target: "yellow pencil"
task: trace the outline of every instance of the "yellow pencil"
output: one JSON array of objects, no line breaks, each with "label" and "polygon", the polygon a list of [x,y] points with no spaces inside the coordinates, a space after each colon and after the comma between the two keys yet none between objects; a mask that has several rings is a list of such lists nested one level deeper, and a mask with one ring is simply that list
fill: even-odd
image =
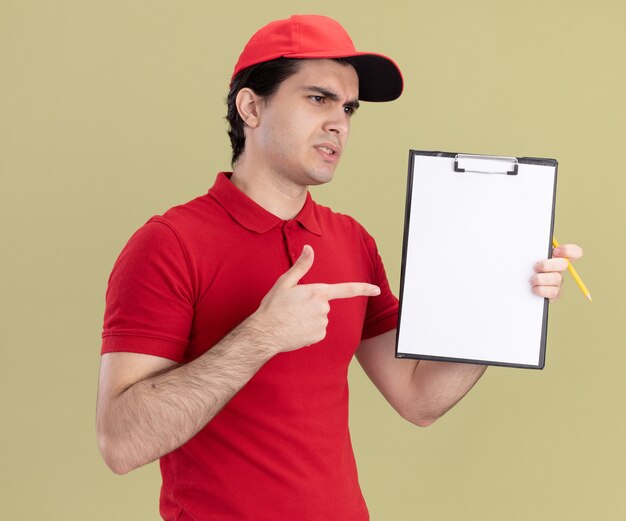
[{"label": "yellow pencil", "polygon": [[[580,289],[587,299],[592,300],[591,296],[589,291],[569,260],[568,261],[568,270],[577,284]],[[555,248],[560,245],[554,237],[552,240],[553,247]]]}]

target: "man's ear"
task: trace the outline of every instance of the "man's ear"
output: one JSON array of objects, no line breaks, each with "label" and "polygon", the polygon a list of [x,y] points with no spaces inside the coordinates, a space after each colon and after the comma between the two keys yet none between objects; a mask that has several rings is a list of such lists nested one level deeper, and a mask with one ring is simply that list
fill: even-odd
[{"label": "man's ear", "polygon": [[261,102],[261,98],[250,89],[248,88],[242,88],[237,94],[235,103],[239,114],[246,126],[253,128],[257,127],[259,123],[259,110]]}]

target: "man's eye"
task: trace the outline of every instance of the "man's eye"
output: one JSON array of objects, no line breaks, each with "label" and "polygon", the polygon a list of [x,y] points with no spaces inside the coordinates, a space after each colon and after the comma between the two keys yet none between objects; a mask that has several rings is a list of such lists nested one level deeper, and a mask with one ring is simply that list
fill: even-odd
[{"label": "man's eye", "polygon": [[350,116],[354,114],[355,110],[355,108],[350,106],[345,106],[344,108],[344,112]]},{"label": "man's eye", "polygon": [[325,100],[324,96],[318,95],[313,95],[309,97],[317,103],[321,103]]}]

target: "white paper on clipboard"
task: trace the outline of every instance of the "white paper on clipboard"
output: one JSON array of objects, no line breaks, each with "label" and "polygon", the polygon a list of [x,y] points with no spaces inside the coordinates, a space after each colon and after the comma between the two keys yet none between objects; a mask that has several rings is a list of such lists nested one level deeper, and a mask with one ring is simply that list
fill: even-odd
[{"label": "white paper on clipboard", "polygon": [[411,150],[410,154],[400,296],[400,313],[396,350],[397,357],[455,361],[534,368],[544,368],[547,330],[548,301],[533,294],[529,282],[536,262],[551,255],[557,168],[556,160],[537,158],[513,158]]}]

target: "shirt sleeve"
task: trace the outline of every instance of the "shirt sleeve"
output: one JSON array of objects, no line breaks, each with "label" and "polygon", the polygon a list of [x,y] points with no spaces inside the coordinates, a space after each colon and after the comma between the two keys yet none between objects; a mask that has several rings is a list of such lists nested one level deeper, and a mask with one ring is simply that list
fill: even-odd
[{"label": "shirt sleeve", "polygon": [[376,244],[373,238],[366,230],[362,229],[363,238],[372,264],[373,284],[379,285],[381,292],[379,296],[368,298],[368,304],[362,334],[362,339],[372,338],[396,328],[398,320],[398,300],[391,291],[382,260],[378,252]]},{"label": "shirt sleeve", "polygon": [[123,249],[113,268],[107,287],[101,353],[120,352],[132,352],[159,356],[181,362],[188,342],[193,316],[193,287],[186,255],[174,230],[164,221],[153,218],[134,234]]}]

